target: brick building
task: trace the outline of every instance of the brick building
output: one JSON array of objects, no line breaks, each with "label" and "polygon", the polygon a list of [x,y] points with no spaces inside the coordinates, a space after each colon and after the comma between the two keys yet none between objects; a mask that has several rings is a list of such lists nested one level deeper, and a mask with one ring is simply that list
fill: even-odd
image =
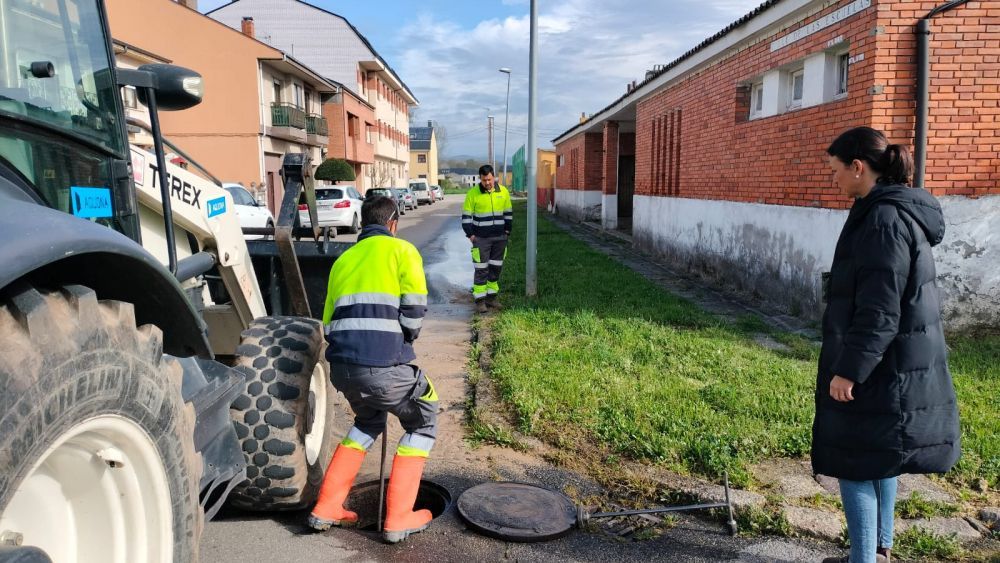
[{"label": "brick building", "polygon": [[[676,261],[692,270],[814,317],[820,312],[819,279],[831,264],[834,246],[851,202],[833,186],[824,150],[840,132],[862,124],[883,130],[892,141],[913,146],[919,164],[923,153],[926,164],[917,170],[920,183],[941,199],[949,226],[946,240],[935,250],[946,315],[951,327],[1000,323],[1000,99],[1000,0],[953,3],[943,12],[927,15],[945,2],[886,0],[770,0],[674,61],[649,71],[642,82],[628,85],[622,97],[554,140],[558,156],[555,202],[559,213],[600,222],[606,229],[631,229],[635,245]],[[915,138],[920,104],[916,85],[919,77],[916,31],[922,17],[929,23],[929,93],[926,152]]]}]

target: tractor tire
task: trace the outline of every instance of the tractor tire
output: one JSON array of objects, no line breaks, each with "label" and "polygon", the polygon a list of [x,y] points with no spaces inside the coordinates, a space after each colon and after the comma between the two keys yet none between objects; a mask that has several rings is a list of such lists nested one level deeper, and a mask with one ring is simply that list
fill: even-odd
[{"label": "tractor tire", "polygon": [[162,354],[162,332],[152,325],[136,326],[133,304],[116,301],[98,301],[95,291],[82,286],[68,286],[49,291],[22,284],[7,290],[0,300],[0,529],[19,534],[24,544],[40,547],[55,561],[197,561],[203,519],[198,493],[203,461],[194,446],[195,409],[181,395],[183,372],[179,362]]},{"label": "tractor tire", "polygon": [[230,412],[247,461],[247,480],[237,486],[229,497],[230,505],[244,510],[265,511],[296,510],[309,507],[315,502],[327,466],[333,453],[335,434],[333,427],[336,392],[330,381],[328,365],[324,357],[326,345],[321,324],[316,320],[297,317],[263,317],[254,321],[242,334],[242,341],[236,352],[235,368],[248,376],[244,392],[232,403]]}]

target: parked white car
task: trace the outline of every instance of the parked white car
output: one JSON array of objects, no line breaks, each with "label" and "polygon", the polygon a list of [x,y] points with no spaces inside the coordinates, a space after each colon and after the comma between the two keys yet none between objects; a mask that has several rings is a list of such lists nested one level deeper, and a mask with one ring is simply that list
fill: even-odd
[{"label": "parked white car", "polygon": [[[320,227],[329,227],[346,228],[349,233],[356,233],[360,230],[361,220],[361,207],[364,199],[354,186],[344,185],[322,185],[315,188],[317,202],[317,216]],[[304,194],[300,197],[299,214],[301,226],[309,228],[311,224]]]},{"label": "parked white car", "polygon": [[[250,192],[241,185],[233,183],[224,183],[223,186],[233,199],[234,208],[241,227],[260,228],[273,227],[275,223],[272,213],[267,207],[257,202]],[[263,235],[244,235],[244,239],[264,239]]]},{"label": "parked white car", "polygon": [[413,180],[409,182],[409,188],[413,194],[417,204],[434,204],[435,198],[430,187],[426,180],[420,179],[422,180]]}]

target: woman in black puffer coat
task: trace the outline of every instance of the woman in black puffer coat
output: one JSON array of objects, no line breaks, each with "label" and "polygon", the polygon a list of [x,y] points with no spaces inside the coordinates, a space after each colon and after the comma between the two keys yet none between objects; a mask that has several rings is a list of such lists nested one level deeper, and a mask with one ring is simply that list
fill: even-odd
[{"label": "woman in black puffer coat", "polygon": [[948,365],[931,247],[941,242],[945,226],[940,204],[927,190],[906,186],[912,171],[912,160],[905,147],[889,144],[882,133],[865,127],[849,130],[836,139],[827,151],[835,182],[845,194],[856,198],[837,243],[832,267],[825,290],[827,305],[823,320],[823,341],[818,370],[812,453],[813,472],[839,478],[851,545],[850,557],[827,560],[863,563],[887,561],[892,543],[893,517],[897,476],[904,473],[944,473],[959,460],[959,423],[956,399]]}]

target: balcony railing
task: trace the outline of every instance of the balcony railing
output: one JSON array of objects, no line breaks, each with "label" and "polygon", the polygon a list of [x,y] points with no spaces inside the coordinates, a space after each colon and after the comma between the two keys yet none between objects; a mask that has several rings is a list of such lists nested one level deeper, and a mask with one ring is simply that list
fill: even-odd
[{"label": "balcony railing", "polygon": [[298,129],[306,129],[307,115],[303,110],[292,105],[275,103],[271,105],[272,115],[272,127],[290,127]]},{"label": "balcony railing", "polygon": [[309,115],[306,119],[306,129],[308,134],[323,136],[328,136],[329,131],[328,127],[328,123],[326,119],[318,115]]}]

